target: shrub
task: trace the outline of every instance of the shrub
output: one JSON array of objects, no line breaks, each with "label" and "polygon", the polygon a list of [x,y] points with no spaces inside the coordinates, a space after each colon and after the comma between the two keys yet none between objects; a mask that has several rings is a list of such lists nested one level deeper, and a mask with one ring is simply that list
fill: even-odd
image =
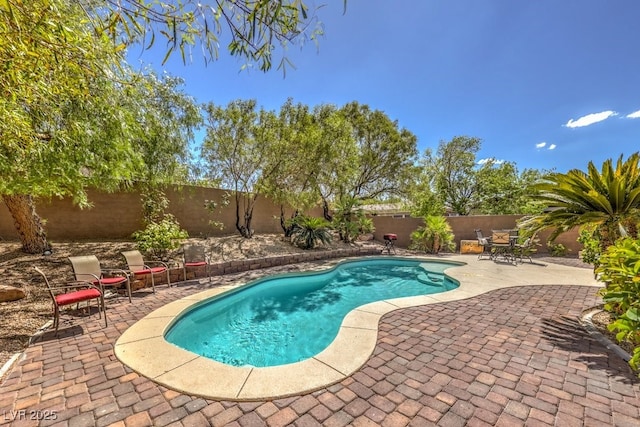
[{"label": "shrub", "polygon": [[412,242],[408,248],[423,251],[429,253],[437,254],[442,250],[453,252],[456,248],[454,240],[455,237],[451,230],[451,227],[443,216],[427,216],[425,219],[425,225],[412,232],[410,237]]},{"label": "shrub", "polygon": [[599,264],[599,260],[601,253],[601,241],[600,236],[595,226],[585,226],[580,229],[577,241],[582,244],[583,247],[581,251],[581,258],[583,262],[594,265],[594,268],[597,268]]},{"label": "shrub", "polygon": [[548,244],[547,245],[549,252],[552,257],[563,257],[567,254],[568,250],[563,244],[559,243],[554,243],[550,241],[546,243]]},{"label": "shrub", "polygon": [[330,225],[324,218],[310,217],[301,215],[292,220],[292,242],[303,249],[313,249],[318,243],[326,244],[331,243],[332,237],[330,230]]},{"label": "shrub", "polygon": [[169,252],[180,247],[181,240],[188,238],[188,233],[181,229],[176,219],[171,215],[166,215],[163,219],[159,221],[149,223],[144,229],[133,233],[133,237],[137,244],[139,250],[148,256],[154,259],[165,260],[168,258]]},{"label": "shrub", "polygon": [[636,371],[640,366],[640,239],[623,238],[617,241],[602,254],[599,259],[600,264],[596,271],[600,278],[607,285],[599,292],[605,302],[604,309],[612,314],[615,320],[607,327],[612,331],[617,331],[616,338],[620,341],[627,340],[635,346],[634,352],[629,363]]},{"label": "shrub", "polygon": [[333,228],[338,232],[342,241],[349,243],[353,241],[362,234],[372,233],[374,229],[373,222],[369,217],[368,219],[360,206],[362,202],[352,197],[346,196],[341,198],[336,207],[332,223]]}]

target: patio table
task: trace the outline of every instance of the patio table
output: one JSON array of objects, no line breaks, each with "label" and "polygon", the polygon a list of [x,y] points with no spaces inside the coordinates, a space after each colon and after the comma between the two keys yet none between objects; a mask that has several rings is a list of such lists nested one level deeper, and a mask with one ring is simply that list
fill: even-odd
[{"label": "patio table", "polygon": [[491,258],[495,261],[502,257],[503,260],[509,262],[515,262],[516,258],[514,253],[515,243],[517,242],[518,236],[513,230],[492,230],[491,243]]}]

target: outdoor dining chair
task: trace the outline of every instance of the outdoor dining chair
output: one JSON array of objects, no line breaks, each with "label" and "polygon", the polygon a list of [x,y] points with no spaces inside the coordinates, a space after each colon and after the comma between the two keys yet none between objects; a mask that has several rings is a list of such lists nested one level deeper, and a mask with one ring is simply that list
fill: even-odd
[{"label": "outdoor dining chair", "polygon": [[514,244],[514,257],[521,263],[523,263],[523,259],[526,258],[533,264],[533,260],[530,255],[537,251],[536,247],[536,238],[535,234],[530,237],[526,238],[525,242],[519,243]]},{"label": "outdoor dining chair", "polygon": [[98,305],[98,311],[101,318],[104,311],[105,327],[107,326],[107,318],[104,300],[103,293],[99,287],[89,282],[81,281],[70,282],[55,286],[51,285],[45,273],[38,267],[33,267],[43,278],[53,302],[54,316],[54,321],[53,325],[57,334],[59,327],[61,308],[74,304],[78,304],[83,302],[87,302],[87,307],[90,311],[90,304],[92,300],[96,300]]},{"label": "outdoor dining chair", "polygon": [[492,258],[494,261],[501,257],[506,261],[511,262],[513,259],[513,245],[514,241],[511,236],[511,230],[492,230],[491,243],[492,254]]},{"label": "outdoor dining chair", "polygon": [[206,254],[205,247],[201,245],[190,244],[192,245],[184,245],[182,249],[183,261],[182,265],[183,269],[184,280],[187,281],[187,269],[195,269],[203,267],[208,278],[211,282],[210,267],[209,259]]},{"label": "outdoor dining chair", "polygon": [[490,259],[492,259],[491,238],[483,235],[481,229],[475,229],[476,237],[477,235],[478,244],[482,246],[482,252],[480,252],[478,256],[478,260],[482,259],[482,257],[486,255]]},{"label": "outdoor dining chair", "polygon": [[170,288],[171,286],[169,272],[169,268],[166,263],[159,261],[153,261],[145,260],[140,252],[136,250],[131,251],[125,251],[121,253],[125,258],[132,278],[150,276],[151,278],[152,291],[155,293],[155,276],[160,274],[166,274],[167,283]]},{"label": "outdoor dining chair", "polygon": [[130,282],[128,274],[123,269],[103,269],[98,259],[95,255],[88,255],[84,256],[80,256],[68,257],[72,265],[76,280],[89,282],[95,285],[99,286],[104,296],[105,287],[111,287],[115,288],[124,285],[130,302],[132,302]]}]

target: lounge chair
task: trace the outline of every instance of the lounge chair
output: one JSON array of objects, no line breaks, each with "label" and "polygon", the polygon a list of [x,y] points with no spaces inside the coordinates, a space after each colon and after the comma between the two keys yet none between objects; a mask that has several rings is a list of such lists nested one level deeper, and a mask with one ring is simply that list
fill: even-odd
[{"label": "lounge chair", "polygon": [[187,280],[187,268],[196,268],[205,267],[205,273],[211,282],[210,267],[210,263],[205,251],[205,247],[201,245],[184,245],[182,249],[183,259],[183,264],[182,262],[184,279]]},{"label": "lounge chair", "polygon": [[131,292],[130,281],[127,273],[121,269],[102,269],[97,257],[92,255],[69,257],[77,281],[86,281],[99,286],[104,295],[105,287],[118,287],[125,284],[128,297],[130,303],[132,301],[131,296]]},{"label": "lounge chair", "polygon": [[[167,283],[170,288],[171,285],[169,273],[169,268],[167,264],[160,261],[149,261],[145,260],[140,252],[136,250],[131,251],[126,251],[121,253],[125,257],[129,271],[134,278],[142,276],[143,277],[149,275],[151,278],[152,291],[155,293],[155,275],[160,274],[166,274]],[[151,265],[157,265],[152,267]]]},{"label": "lounge chair", "polygon": [[82,302],[86,302],[89,309],[91,300],[97,300],[100,317],[103,317],[100,311],[104,312],[105,322],[105,328],[107,325],[107,319],[103,294],[102,290],[97,286],[85,281],[79,281],[67,283],[57,286],[52,286],[44,272],[37,267],[33,268],[42,276],[53,302],[54,308],[54,327],[57,335],[59,326],[60,308],[66,306]]}]

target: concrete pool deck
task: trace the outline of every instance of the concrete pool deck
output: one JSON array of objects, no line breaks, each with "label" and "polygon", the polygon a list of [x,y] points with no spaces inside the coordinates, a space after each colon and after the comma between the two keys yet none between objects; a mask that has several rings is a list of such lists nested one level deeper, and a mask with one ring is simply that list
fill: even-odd
[{"label": "concrete pool deck", "polygon": [[[373,352],[377,341],[379,320],[384,315],[398,309],[455,301],[472,297],[494,290],[519,285],[538,285],[548,283],[562,284],[566,279],[568,284],[574,279],[561,272],[568,267],[553,265],[540,271],[541,266],[533,264],[514,265],[495,263],[489,260],[471,260],[467,257],[450,256],[446,259],[422,257],[426,261],[451,262],[452,266],[444,272],[459,282],[460,286],[454,290],[437,294],[384,300],[363,305],[347,314],[334,341],[322,352],[301,362],[271,367],[232,366],[189,352],[167,342],[164,337],[174,319],[200,302],[236,288],[239,284],[224,286],[194,294],[168,304],[150,313],[122,334],[115,346],[116,357],[123,363],[138,373],[173,390],[212,399],[247,400],[272,399],[307,393],[340,381],[354,373],[367,361]],[[591,273],[587,272],[580,279],[584,285],[598,286]],[[207,377],[193,376],[191,372],[207,372],[218,380],[212,381]],[[533,269],[536,274],[526,274]]]},{"label": "concrete pool deck", "polygon": [[[500,264],[470,256],[442,257],[467,262],[472,269],[450,274],[459,281],[479,284],[496,281],[506,284],[475,296],[399,309],[380,317],[374,351],[355,373],[330,386],[284,398],[242,402],[220,399],[208,399],[170,389],[135,372],[115,358],[116,341],[136,322],[166,304],[218,286],[231,286],[260,276],[291,269],[325,268],[326,261],[215,278],[212,284],[189,282],[171,288],[159,287],[157,293],[136,292],[133,305],[121,299],[108,305],[109,325],[106,329],[96,316],[62,325],[58,338],[49,332],[25,351],[0,387],[0,420],[11,426],[167,426],[319,426],[490,425],[523,426],[640,425],[640,393],[638,382],[626,363],[582,328],[578,321],[583,310],[599,303],[591,270],[548,263],[544,266],[524,264],[516,266]],[[224,381],[210,372],[193,370],[187,374],[213,381]]]}]

